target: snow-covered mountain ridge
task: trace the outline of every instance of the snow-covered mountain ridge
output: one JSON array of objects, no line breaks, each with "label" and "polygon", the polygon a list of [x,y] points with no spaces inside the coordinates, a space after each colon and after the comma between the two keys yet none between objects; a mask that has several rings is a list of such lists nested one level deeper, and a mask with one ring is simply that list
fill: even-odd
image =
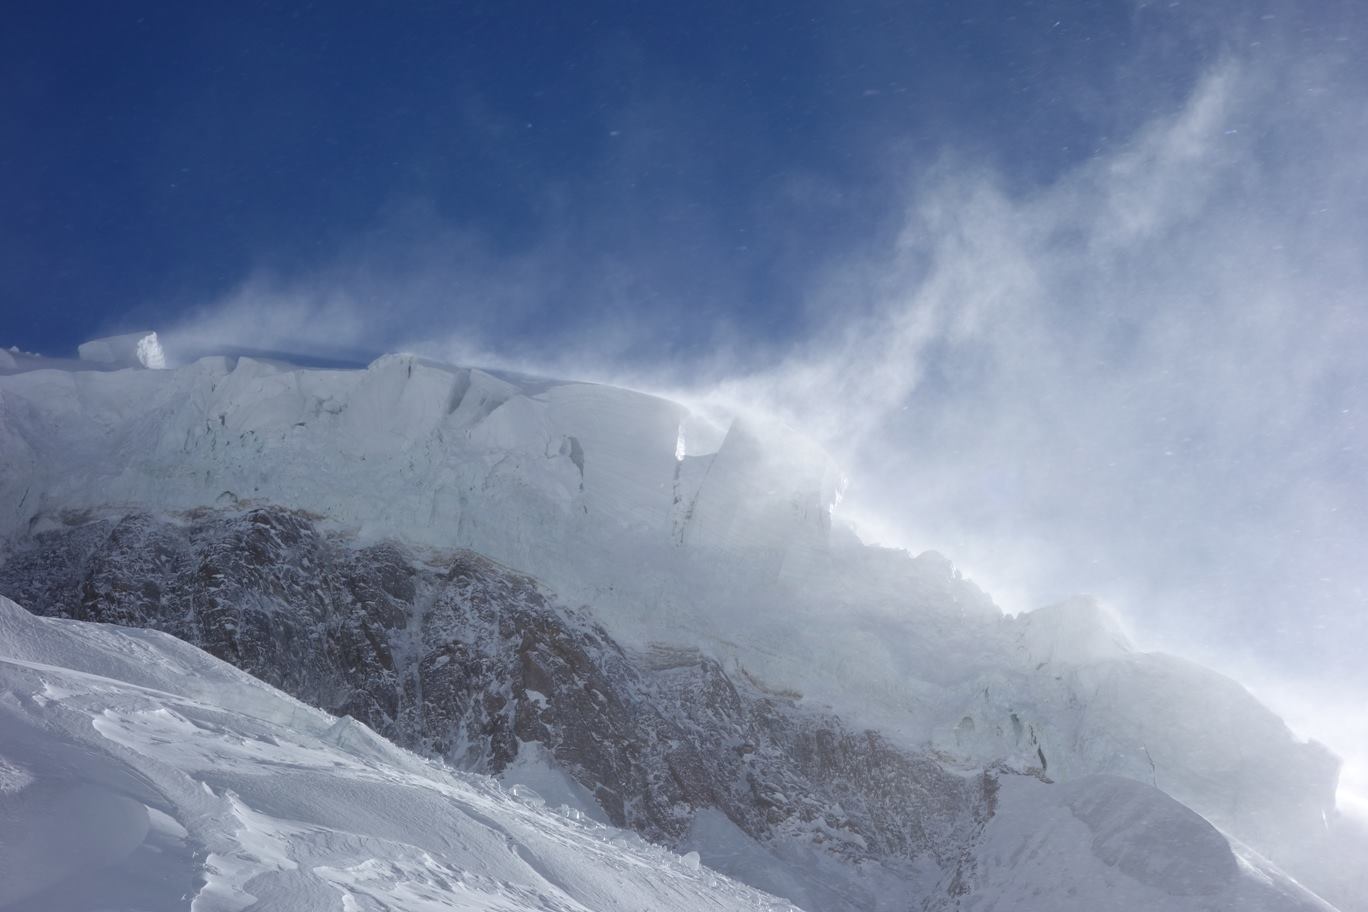
[{"label": "snow-covered mountain ridge", "polygon": [[[840,472],[794,432],[740,421],[723,428],[675,403],[610,387],[536,380],[386,356],[364,371],[303,370],[249,359],[206,359],[176,371],[32,372],[0,377],[0,526],[12,539],[0,591],[50,612],[169,629],[317,704],[361,717],[404,743],[474,765],[513,766],[524,742],[552,742],[551,763],[587,788],[618,788],[640,804],[598,794],[607,814],[666,841],[723,844],[739,832],[769,852],[812,843],[835,803],[865,845],[833,854],[844,825],[824,835],[820,857],[891,867],[898,882],[923,886],[957,870],[945,857],[920,874],[897,867],[976,844],[958,828],[975,824],[974,801],[958,802],[922,850],[869,837],[898,817],[895,807],[870,807],[868,790],[903,757],[920,764],[923,791],[952,795],[954,786],[924,787],[937,776],[975,777],[1000,766],[1071,782],[1109,773],[1158,787],[1313,883],[1330,842],[1336,763],[1319,747],[1302,744],[1238,685],[1186,662],[1135,652],[1095,605],[1081,600],[1009,620],[943,560],[866,548],[831,520]],[[528,733],[542,705],[562,733],[612,719],[563,702],[590,666],[624,707],[646,705],[669,724],[652,730],[599,728],[597,737],[727,756],[734,727],[768,705],[777,721],[761,732],[776,748],[769,775],[807,781],[780,801],[725,764],[681,765],[679,752],[583,764],[584,752]],[[840,741],[875,727],[888,748],[853,753],[873,773],[857,811],[813,786],[830,770],[802,770],[801,732],[816,718]],[[585,631],[603,625],[581,668],[534,687],[518,649],[484,649],[499,624],[552,631],[583,647]],[[471,610],[469,593],[432,612],[456,548],[478,553],[537,579],[524,585],[471,556],[492,614]],[[692,697],[710,680],[744,707],[720,720],[691,717]],[[444,693],[441,669],[456,665],[453,643],[487,664],[479,683]],[[326,674],[288,659],[309,642],[336,666]],[[492,684],[520,689],[500,708],[483,702]],[[506,742],[473,747],[468,733]],[[528,591],[543,605],[528,615]],[[751,791],[726,800],[738,782]]]}]

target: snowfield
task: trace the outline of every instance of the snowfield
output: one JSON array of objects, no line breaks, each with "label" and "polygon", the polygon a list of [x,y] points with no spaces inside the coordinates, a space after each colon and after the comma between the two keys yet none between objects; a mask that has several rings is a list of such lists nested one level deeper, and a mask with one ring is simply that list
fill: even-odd
[{"label": "snowfield", "polygon": [[547,807],[525,786],[518,798],[485,777],[455,773],[392,746],[359,724],[314,710],[165,634],[38,618],[0,597],[0,907],[9,910],[287,910],[610,910],[787,909],[789,904],[750,889],[623,832]]}]

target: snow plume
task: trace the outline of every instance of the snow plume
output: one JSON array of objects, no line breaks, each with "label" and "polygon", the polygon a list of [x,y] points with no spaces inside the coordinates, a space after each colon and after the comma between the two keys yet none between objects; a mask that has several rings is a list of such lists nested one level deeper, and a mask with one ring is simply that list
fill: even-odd
[{"label": "snow plume", "polygon": [[[1285,682],[1271,704],[1305,702],[1318,691],[1368,693],[1368,674],[1359,657],[1368,642],[1368,581],[1358,556],[1368,544],[1367,493],[1355,458],[1368,444],[1362,417],[1368,370],[1359,352],[1368,344],[1368,273],[1362,257],[1368,167],[1350,152],[1368,139],[1359,86],[1344,98],[1343,74],[1321,64],[1290,68],[1278,83],[1265,70],[1232,60],[1208,74],[1180,113],[1151,122],[1117,153],[1102,155],[1042,191],[1014,194],[992,175],[974,175],[949,165],[917,188],[905,229],[884,259],[836,273],[831,286],[880,302],[871,316],[834,334],[779,369],[736,381],[734,392],[777,404],[839,447],[852,472],[852,507],[879,517],[891,542],[943,549],[999,598],[1017,593],[1021,610],[1085,588],[1119,604],[1154,644],[1203,656],[1257,684],[1259,668],[1275,668]],[[1301,730],[1352,753],[1358,718],[1308,718]],[[1361,775],[1368,757],[1351,758],[1346,780]]]},{"label": "snow plume", "polygon": [[150,332],[138,341],[136,347],[136,356],[139,363],[150,369],[165,369],[167,365],[166,357],[155,332]]},{"label": "snow plume", "polygon": [[151,369],[165,369],[168,365],[165,352],[156,333],[148,330],[96,339],[83,343],[78,348],[78,360],[110,367],[141,367]]},{"label": "snow plume", "polygon": [[[1359,657],[1368,642],[1368,578],[1358,557],[1368,545],[1368,495],[1356,457],[1368,444],[1362,417],[1368,369],[1360,354],[1368,344],[1368,270],[1360,253],[1368,236],[1368,165],[1352,151],[1368,140],[1364,89],[1333,61],[1315,60],[1280,70],[1232,57],[1210,71],[1178,112],[1151,120],[1127,140],[1046,186],[1019,191],[998,175],[947,156],[936,169],[911,181],[906,222],[887,249],[831,269],[819,296],[824,308],[843,317],[783,364],[722,382],[722,395],[774,408],[820,436],[850,469],[849,512],[884,542],[946,551],[1009,610],[1029,609],[1084,589],[1120,606],[1150,644],[1201,656],[1257,685],[1261,668],[1275,669],[1279,684],[1262,686],[1274,706],[1299,704],[1332,687],[1364,704],[1368,674]],[[1352,754],[1357,720],[1309,718],[1298,729]],[[1353,757],[1345,781],[1361,775],[1368,757]]]},{"label": "snow plume", "polygon": [[[1368,214],[1368,92],[1351,43],[1326,39],[1313,50],[1249,40],[1233,27],[1226,54],[1168,111],[1117,110],[1113,137],[1080,164],[1041,183],[1014,179],[975,154],[947,148],[934,165],[906,175],[891,140],[887,180],[897,211],[869,214],[897,227],[856,255],[845,251],[813,266],[797,337],[760,339],[727,326],[700,331],[706,308],[689,308],[688,287],[662,303],[672,259],[701,274],[709,265],[679,246],[651,250],[633,261],[591,251],[594,233],[568,218],[520,253],[510,254],[420,207],[398,213],[326,271],[301,279],[262,273],[169,334],[171,352],[221,345],[328,353],[408,349],[448,359],[624,383],[711,406],[773,412],[828,446],[852,477],[843,511],[884,542],[944,551],[1011,611],[1037,607],[1084,589],[1121,608],[1141,642],[1198,654],[1226,669],[1273,669],[1287,691],[1368,694],[1368,576],[1360,558],[1368,544],[1368,489],[1361,478],[1368,341]],[[1348,753],[1350,726],[1319,720],[1305,731]],[[711,293],[735,290],[720,259]],[[776,236],[806,229],[776,223]]]},{"label": "snow plume", "polygon": [[[1313,106],[1286,116],[1289,99],[1315,87],[1317,74],[1301,72],[1285,87],[1272,86],[1247,67],[1230,61],[1209,73],[1178,113],[1149,122],[1113,154],[1100,155],[1048,187],[1016,193],[998,176],[949,161],[914,182],[905,225],[887,249],[831,269],[819,297],[838,320],[780,366],[722,380],[722,395],[774,408],[825,441],[853,471],[852,506],[897,505],[881,519],[911,545],[949,550],[999,592],[997,576],[1031,589],[1029,608],[1083,586],[1148,604],[1191,584],[1182,601],[1246,600],[1203,587],[1234,585],[1233,575],[1293,578],[1300,597],[1310,575],[1343,579],[1353,544],[1366,538],[1348,510],[1365,495],[1347,474],[1343,454],[1366,435],[1355,426],[1355,384],[1366,378],[1357,352],[1368,338],[1361,296],[1368,277],[1354,252],[1364,236],[1353,191],[1364,166],[1337,160],[1357,127]],[[1237,620],[1232,608],[1212,613],[1217,628]],[[1298,135],[1296,148],[1269,147],[1270,131],[1279,143]],[[1137,591],[1118,593],[1117,582],[1130,579]]]}]

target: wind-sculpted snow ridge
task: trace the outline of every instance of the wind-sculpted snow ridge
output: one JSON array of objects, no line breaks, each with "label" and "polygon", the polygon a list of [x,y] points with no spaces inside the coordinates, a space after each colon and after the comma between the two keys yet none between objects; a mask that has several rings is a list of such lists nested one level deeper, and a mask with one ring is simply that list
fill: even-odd
[{"label": "wind-sculpted snow ridge", "polygon": [[0,864],[0,909],[60,912],[79,910],[349,910],[621,910],[786,909],[787,905],[629,835],[545,806],[527,793],[509,794],[484,777],[459,774],[394,747],[358,723],[320,713],[165,634],[34,617],[0,597]]},{"label": "wind-sculpted snow ridge", "polygon": [[[171,371],[31,371],[0,376],[0,528],[10,542],[0,561],[0,590],[52,613],[171,630],[316,705],[355,716],[416,749],[561,788],[591,811],[717,860],[741,843],[749,877],[822,908],[881,908],[887,882],[946,896],[951,858],[970,857],[993,769],[1071,782],[1116,775],[1159,789],[1348,907],[1336,856],[1343,834],[1334,806],[1336,761],[1320,746],[1303,743],[1237,684],[1190,663],[1135,651],[1098,606],[1083,599],[1009,619],[943,558],[864,547],[833,518],[841,472],[797,432],[747,418],[720,426],[676,403],[625,390],[454,367],[389,355],[364,370],[309,370],[244,358],[210,358]],[[848,899],[813,893],[834,858],[842,871],[872,871],[865,893]],[[942,798],[953,810],[923,814]]]}]

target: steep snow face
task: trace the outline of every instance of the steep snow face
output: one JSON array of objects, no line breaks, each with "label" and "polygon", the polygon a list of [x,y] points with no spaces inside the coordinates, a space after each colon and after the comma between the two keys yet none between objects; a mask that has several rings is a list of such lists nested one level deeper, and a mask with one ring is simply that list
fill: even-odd
[{"label": "steep snow face", "polygon": [[946,908],[961,910],[1088,912],[1101,909],[1239,910],[1249,912],[1328,912],[1334,908],[1289,880],[1262,858],[1228,839],[1198,815],[1156,789],[1131,780],[1092,775],[1064,785],[1049,786],[1022,776],[1002,780],[997,813],[986,827],[979,843],[955,875],[956,901]]},{"label": "steep snow face", "polygon": [[690,496],[685,493],[685,514],[680,525],[680,541],[705,560],[748,564],[763,580],[783,580],[801,585],[812,571],[824,569],[833,509],[845,484],[836,466],[811,443],[780,427],[753,428],[751,422],[735,420],[717,452],[707,459],[705,473]]},{"label": "steep snow face", "polygon": [[788,909],[788,905],[625,834],[502,790],[492,780],[455,773],[391,746],[358,723],[315,711],[167,635],[74,622],[37,619],[0,597],[0,834],[0,907],[16,911],[60,909],[179,910],[206,912],[247,909],[614,910]]},{"label": "steep snow face", "polygon": [[1076,597],[1067,601],[1035,610],[1020,616],[1014,638],[1023,663],[1035,667],[1054,662],[1080,664],[1119,658],[1134,650],[1118,619],[1092,598]]}]

